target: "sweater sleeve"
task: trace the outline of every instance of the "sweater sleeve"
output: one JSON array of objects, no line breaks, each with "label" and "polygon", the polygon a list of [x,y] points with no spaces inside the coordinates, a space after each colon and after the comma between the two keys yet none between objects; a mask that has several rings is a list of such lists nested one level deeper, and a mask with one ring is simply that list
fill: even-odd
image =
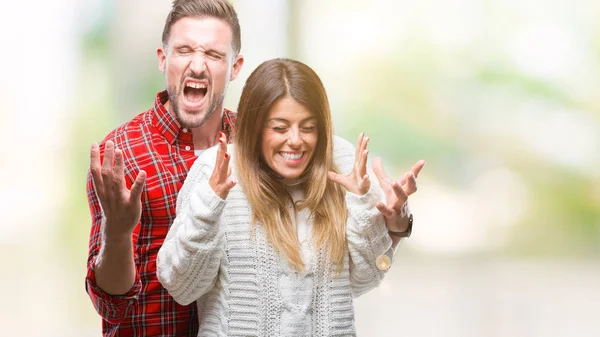
[{"label": "sweater sleeve", "polygon": [[[379,285],[384,276],[386,271],[380,271],[376,265],[377,258],[384,254],[393,259],[392,241],[388,233],[384,218],[375,206],[379,200],[384,200],[383,194],[373,171],[368,166],[368,173],[371,178],[371,188],[368,193],[362,196],[347,192],[346,197],[346,202],[349,213],[346,231],[349,253],[349,265],[350,281],[354,297],[358,297],[373,288]],[[340,137],[334,137],[334,159],[342,174],[346,174],[352,170],[355,158],[355,150],[353,145]]]},{"label": "sweater sleeve", "polygon": [[190,304],[209,291],[215,285],[224,249],[224,237],[220,224],[220,217],[226,204],[225,200],[219,198],[209,185],[208,181],[214,165],[211,154],[215,151],[207,150],[202,156],[198,158],[192,167],[178,197],[176,218],[170,229],[157,257],[157,275],[160,282],[175,300],[182,305]]},{"label": "sweater sleeve", "polygon": [[377,185],[373,185],[368,193],[361,196],[348,192],[346,194],[346,202],[349,212],[349,214],[346,232],[349,254],[349,266],[350,282],[354,298],[357,297],[378,286],[382,280],[386,272],[379,270],[376,264],[377,257],[385,254],[389,256],[389,252],[391,249],[392,241],[388,234],[387,228],[383,217],[375,206],[380,197],[380,193]]}]

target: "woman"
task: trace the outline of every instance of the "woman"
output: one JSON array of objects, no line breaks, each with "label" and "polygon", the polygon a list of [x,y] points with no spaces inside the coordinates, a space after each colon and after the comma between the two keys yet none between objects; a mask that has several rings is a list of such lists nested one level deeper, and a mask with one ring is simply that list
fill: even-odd
[{"label": "woman", "polygon": [[261,64],[250,76],[245,84],[238,109],[237,126],[233,144],[228,146],[223,133],[217,146],[206,151],[195,162],[178,197],[177,216],[157,257],[158,279],[178,303],[186,305],[200,299],[200,336],[304,336],[355,335],[352,299],[378,285],[386,272],[377,269],[375,259],[390,250],[391,244],[383,218],[375,207],[381,193],[377,184],[372,185],[366,172],[368,138],[360,135],[355,152],[348,142],[334,138],[330,110],[324,87],[314,71],[300,62],[284,59],[276,59]]}]

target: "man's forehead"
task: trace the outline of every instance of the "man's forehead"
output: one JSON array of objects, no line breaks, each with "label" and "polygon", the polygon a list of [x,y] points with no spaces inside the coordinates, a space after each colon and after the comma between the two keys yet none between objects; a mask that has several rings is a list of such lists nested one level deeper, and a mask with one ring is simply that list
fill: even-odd
[{"label": "man's forehead", "polygon": [[209,17],[185,17],[174,23],[171,29],[169,40],[169,44],[177,45],[182,44],[187,44],[220,49],[224,51],[232,47],[232,30],[228,23],[220,19]]}]

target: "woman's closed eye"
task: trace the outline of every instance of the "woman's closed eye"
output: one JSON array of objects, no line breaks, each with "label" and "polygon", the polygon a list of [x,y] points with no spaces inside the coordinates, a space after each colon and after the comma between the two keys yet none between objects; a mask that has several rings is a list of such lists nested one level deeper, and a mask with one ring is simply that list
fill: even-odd
[{"label": "woman's closed eye", "polygon": [[303,132],[314,132],[316,129],[316,125],[305,125],[307,126],[302,126],[301,129]]},{"label": "woman's closed eye", "polygon": [[286,126],[271,126],[272,130],[276,132],[280,132],[281,133],[286,132],[290,129]]}]

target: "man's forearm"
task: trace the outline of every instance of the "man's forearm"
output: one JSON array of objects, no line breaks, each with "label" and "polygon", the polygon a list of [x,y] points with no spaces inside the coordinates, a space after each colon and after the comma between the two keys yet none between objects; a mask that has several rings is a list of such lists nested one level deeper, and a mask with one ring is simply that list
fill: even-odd
[{"label": "man's forearm", "polygon": [[121,235],[116,237],[108,236],[103,232],[102,246],[95,267],[95,274],[97,286],[107,293],[113,295],[119,295],[127,293],[135,283],[136,270],[133,253],[133,247],[131,234],[127,235]]}]

